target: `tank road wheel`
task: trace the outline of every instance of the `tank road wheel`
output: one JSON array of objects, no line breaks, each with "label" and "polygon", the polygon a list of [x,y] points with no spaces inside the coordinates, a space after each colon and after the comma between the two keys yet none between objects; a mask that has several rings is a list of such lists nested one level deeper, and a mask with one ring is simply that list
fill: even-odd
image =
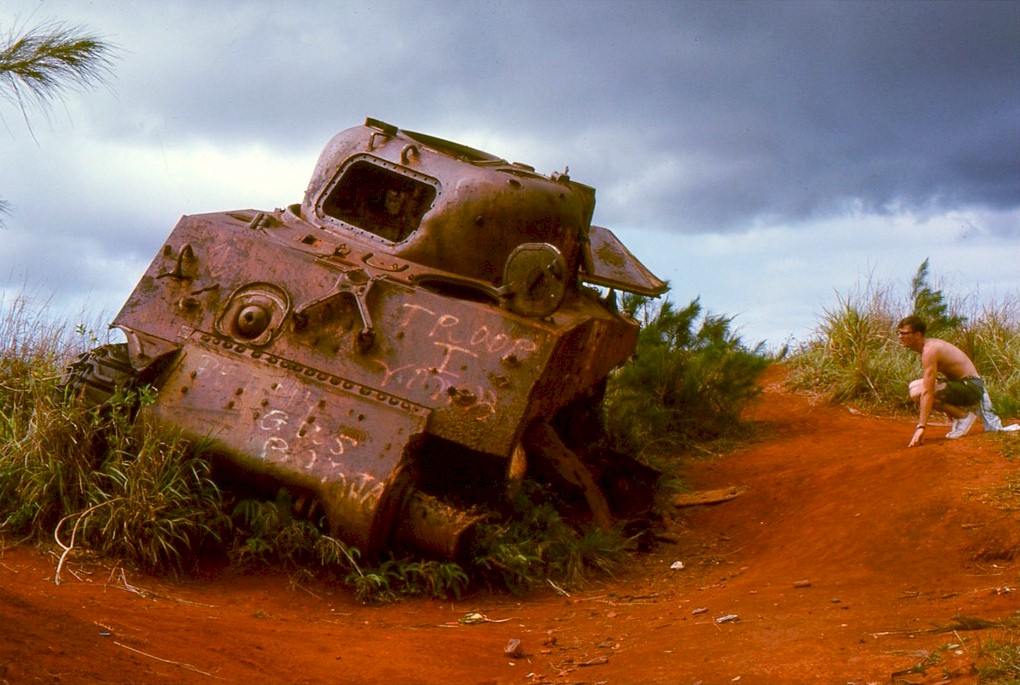
[{"label": "tank road wheel", "polygon": [[118,389],[132,387],[136,383],[138,375],[130,363],[127,344],[119,343],[100,346],[78,356],[66,369],[60,383],[70,395],[83,397],[88,406],[98,407],[106,404]]}]

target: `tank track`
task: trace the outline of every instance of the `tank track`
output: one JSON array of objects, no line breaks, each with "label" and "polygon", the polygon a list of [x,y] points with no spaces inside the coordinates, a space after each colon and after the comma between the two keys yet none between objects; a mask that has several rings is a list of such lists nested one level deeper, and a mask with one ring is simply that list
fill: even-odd
[{"label": "tank track", "polygon": [[99,407],[107,404],[118,389],[129,388],[137,384],[138,374],[131,365],[126,342],[100,346],[78,356],[72,363],[67,366],[60,382],[70,396],[81,396],[89,406]]}]

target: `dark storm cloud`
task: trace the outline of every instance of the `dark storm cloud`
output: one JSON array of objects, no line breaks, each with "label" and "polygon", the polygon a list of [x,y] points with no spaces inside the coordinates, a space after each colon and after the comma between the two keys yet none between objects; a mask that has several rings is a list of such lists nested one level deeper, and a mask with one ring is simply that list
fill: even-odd
[{"label": "dark storm cloud", "polygon": [[[868,212],[934,212],[956,207],[1012,208],[1020,202],[1020,2],[642,2],[520,2],[380,3],[376,5],[279,4],[171,4],[151,21],[164,24],[127,78],[147,78],[153,85],[145,102],[120,104],[152,111],[154,131],[170,140],[198,136],[225,142],[252,138],[314,150],[332,133],[372,115],[392,119],[399,125],[456,137],[460,130],[484,129],[531,141],[570,163],[580,179],[600,188],[600,210],[612,220],[636,213],[613,199],[641,197],[645,223],[685,231],[737,231],[757,220],[798,221],[841,213],[851,207]],[[650,169],[676,174],[645,184]]]},{"label": "dark storm cloud", "polygon": [[[701,228],[712,230],[744,226],[752,218],[797,220],[837,213],[849,205],[871,213],[900,209],[933,211],[962,206],[1016,207],[1020,196],[1020,16],[1018,3],[768,3],[712,4],[681,5],[668,14],[677,46],[671,53],[663,41],[632,42],[644,50],[620,57],[615,93],[631,98],[635,128],[651,127],[663,133],[652,155],[667,151],[706,170],[679,178],[675,194],[663,196],[655,214],[701,220]],[[654,64],[653,72],[642,79],[641,66]]]},{"label": "dark storm cloud", "polygon": [[14,206],[0,237],[0,302],[23,282],[63,300],[121,303],[180,214],[248,207],[268,208],[299,200],[316,158],[329,136],[370,116],[472,145],[549,172],[569,166],[572,177],[599,189],[595,221],[611,227],[664,277],[716,297],[728,311],[752,311],[772,329],[822,300],[866,262],[908,273],[927,256],[939,256],[983,287],[1014,288],[1020,188],[1020,2],[772,2],[616,0],[367,2],[166,0],[137,7],[116,0],[0,0],[0,28],[55,19],[89,27],[118,47],[110,88],[76,95],[48,116],[34,116],[31,133],[16,110],[0,109],[0,196]]}]

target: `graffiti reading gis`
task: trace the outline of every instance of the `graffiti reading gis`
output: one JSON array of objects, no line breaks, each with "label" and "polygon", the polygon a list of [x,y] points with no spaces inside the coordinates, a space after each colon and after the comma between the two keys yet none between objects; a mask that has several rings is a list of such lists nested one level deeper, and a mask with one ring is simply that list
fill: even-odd
[{"label": "graffiti reading gis", "polygon": [[273,409],[262,415],[256,423],[264,438],[261,442],[261,459],[278,463],[288,463],[308,472],[313,472],[324,468],[332,471],[343,470],[345,452],[359,447],[360,441],[341,429],[324,430],[314,419],[315,414],[310,411],[304,418],[296,417],[281,409]]}]

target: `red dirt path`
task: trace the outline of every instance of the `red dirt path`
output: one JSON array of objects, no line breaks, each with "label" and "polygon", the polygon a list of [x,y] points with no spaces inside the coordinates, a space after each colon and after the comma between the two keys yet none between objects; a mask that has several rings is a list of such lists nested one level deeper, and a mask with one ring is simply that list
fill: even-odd
[{"label": "red dirt path", "polygon": [[[862,416],[783,391],[775,370],[766,377],[766,392],[748,414],[763,425],[766,438],[759,444],[719,458],[691,463],[686,479],[695,490],[746,484],[748,491],[732,502],[680,510],[669,527],[678,540],[636,560],[624,575],[563,597],[545,589],[525,598],[479,595],[457,602],[411,601],[379,608],[361,606],[337,587],[294,585],[287,577],[222,577],[171,582],[133,574],[112,574],[109,567],[72,560],[54,586],[55,557],[21,546],[9,546],[0,557],[0,683],[359,683],[363,684],[690,683],[716,684],[975,683],[981,645],[1004,637],[1003,629],[943,630],[961,616],[1002,622],[1020,609],[1020,517],[1016,489],[1018,465],[1001,458],[999,441],[1020,436],[982,436],[979,426],[964,440],[946,441],[937,427],[922,447],[906,450],[913,422]],[[503,655],[509,640],[519,638],[526,656],[515,660]],[[489,622],[468,625],[457,621],[475,611]],[[716,619],[733,613],[740,619],[720,624]]]}]

